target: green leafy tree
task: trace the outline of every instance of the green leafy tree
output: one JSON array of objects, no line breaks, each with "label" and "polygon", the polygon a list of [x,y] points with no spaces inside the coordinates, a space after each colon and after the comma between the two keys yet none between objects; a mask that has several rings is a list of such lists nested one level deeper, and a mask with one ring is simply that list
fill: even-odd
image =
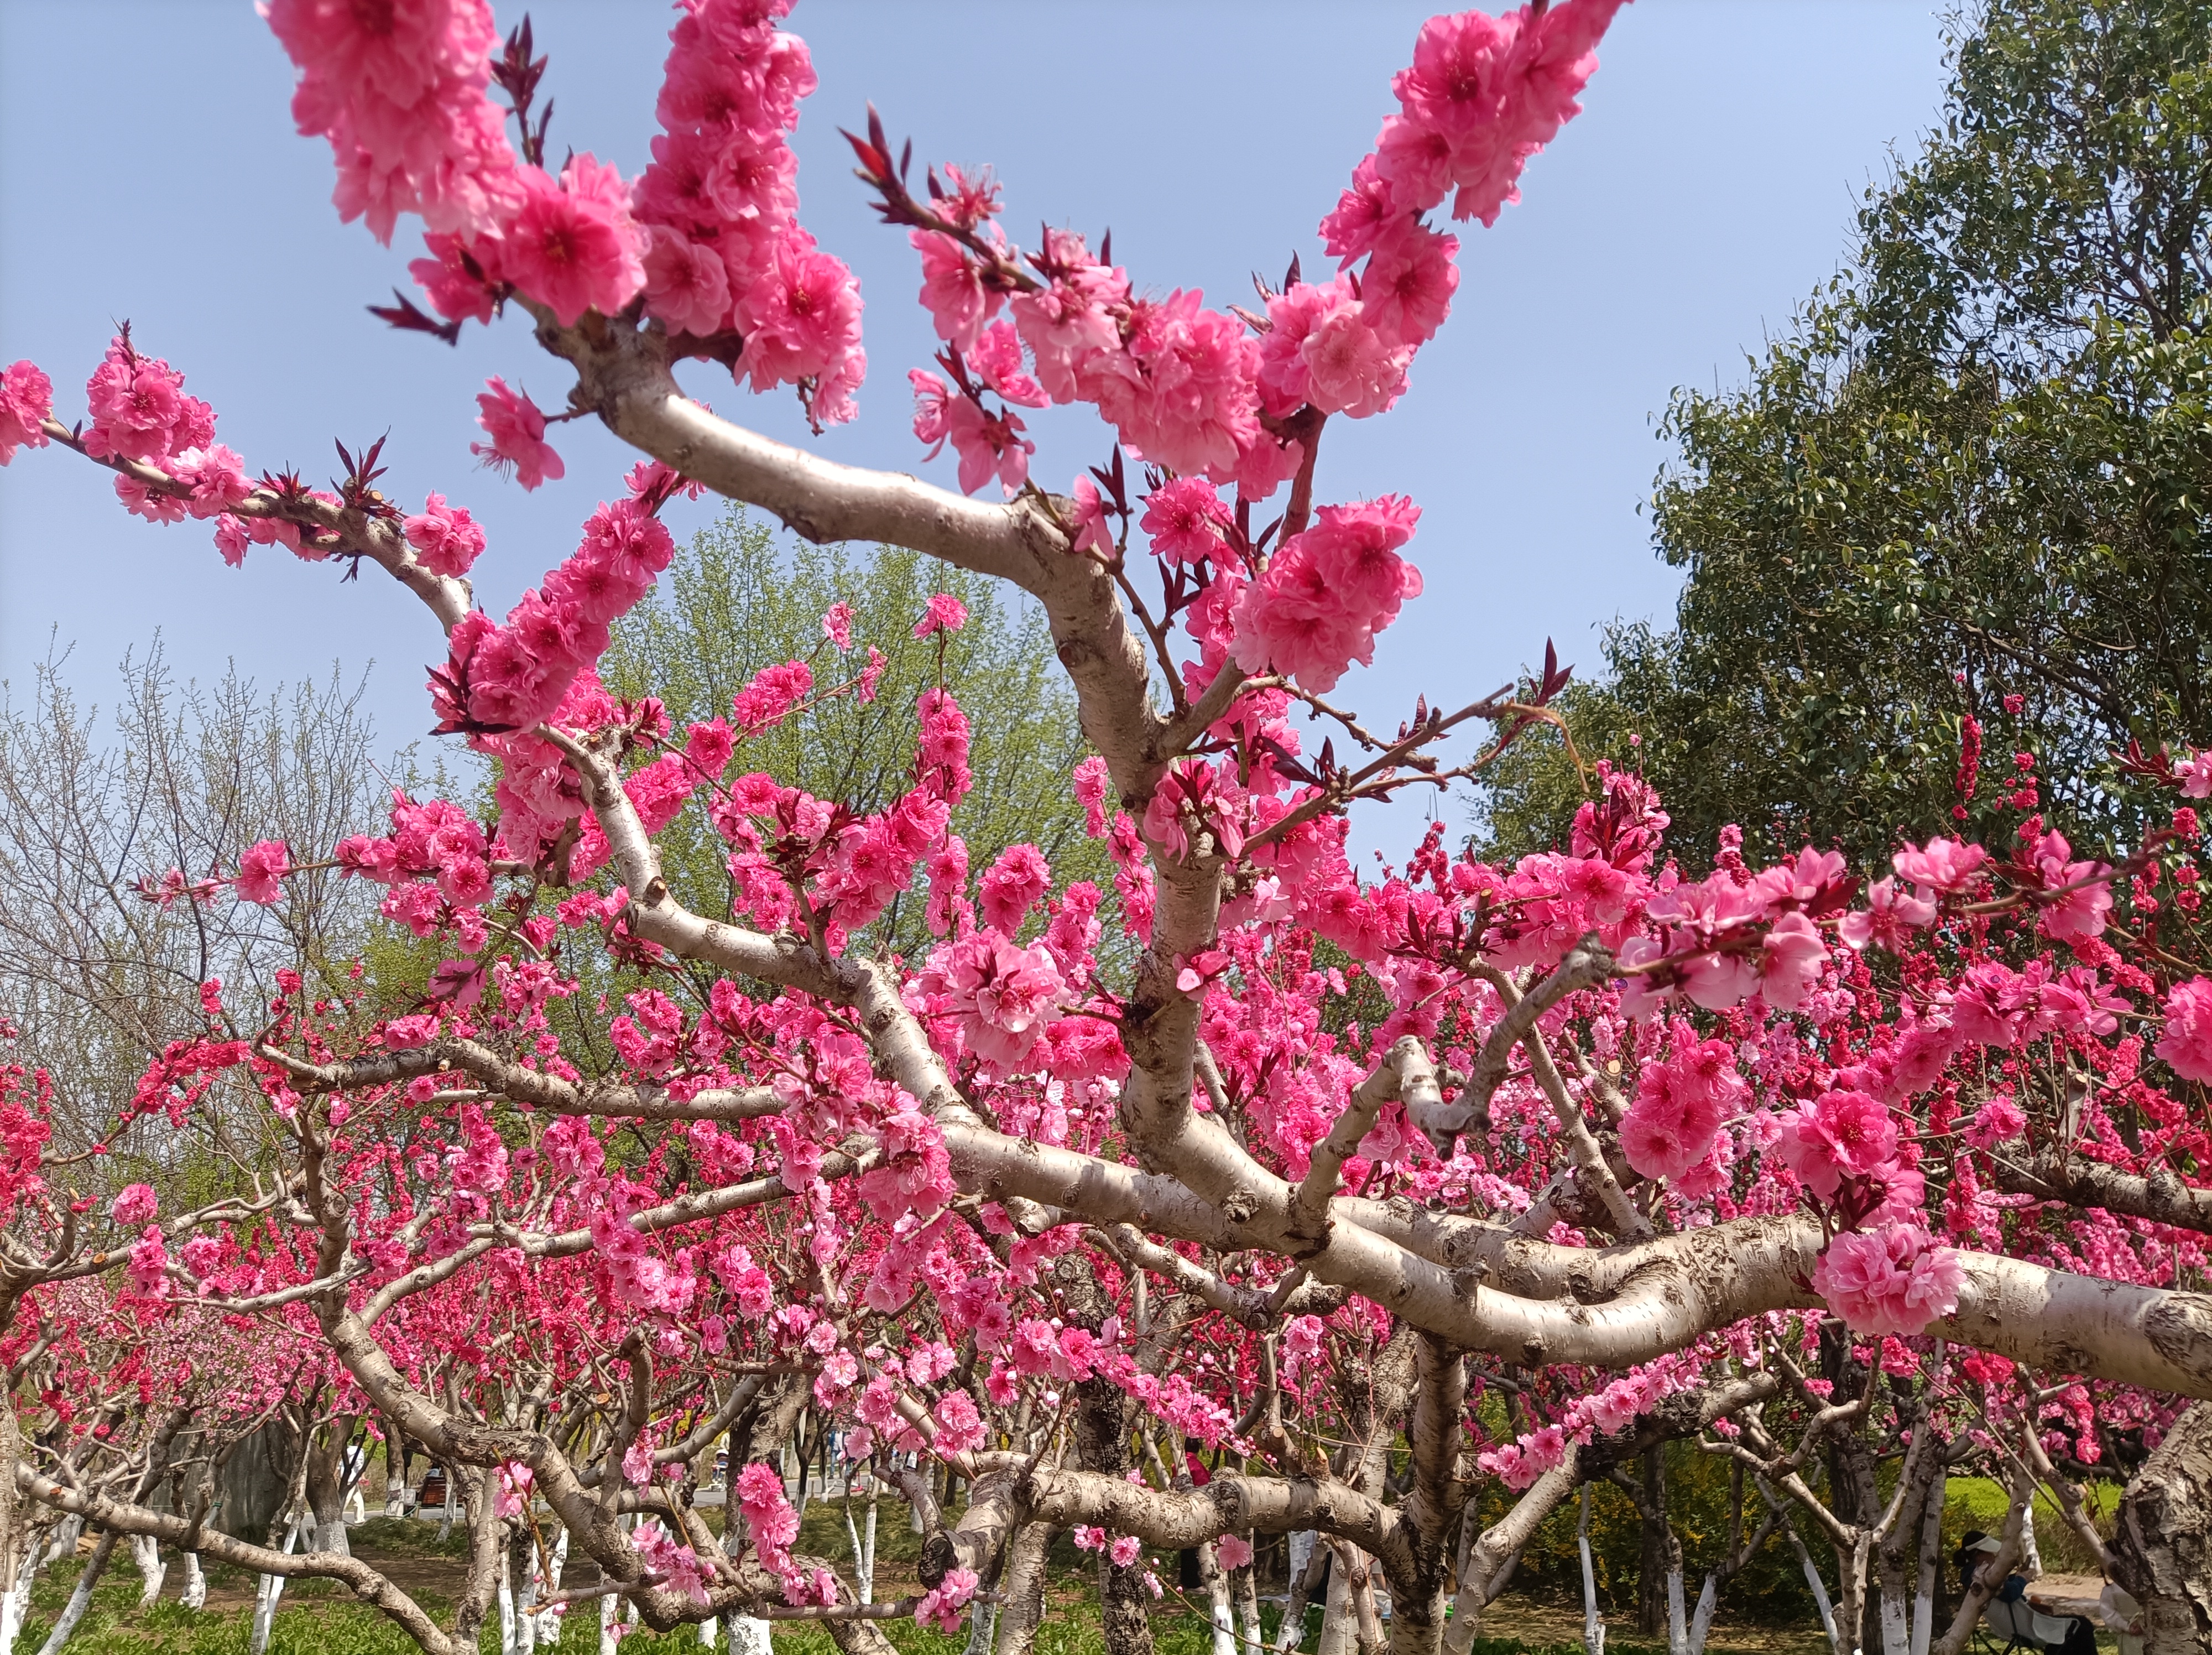
[{"label": "green leafy tree", "polygon": [[[1677,392],[1662,431],[1678,448],[1653,500],[1656,551],[1686,576],[1673,630],[1618,624],[1607,636],[1607,674],[1563,703],[1582,755],[1638,765],[1662,787],[1686,859],[1709,855],[1722,824],[1734,821],[1762,854],[1812,839],[1872,860],[1893,837],[1972,828],[2002,834],[2036,810],[2082,845],[2108,851],[2136,844],[2156,801],[2112,761],[2128,742],[2212,742],[2206,618],[2212,603],[2212,9],[2185,0],[1996,0],[1954,34],[1946,121],[1916,164],[1866,199],[1855,258],[1731,392]],[[1486,797],[1481,833],[1497,849],[1528,849],[1563,839],[1582,785],[1559,743],[1533,740],[1502,762]],[[1983,764],[1971,798],[1957,782],[1966,719],[1983,726]],[[2033,805],[2014,782],[2016,751],[2033,755]]]}]

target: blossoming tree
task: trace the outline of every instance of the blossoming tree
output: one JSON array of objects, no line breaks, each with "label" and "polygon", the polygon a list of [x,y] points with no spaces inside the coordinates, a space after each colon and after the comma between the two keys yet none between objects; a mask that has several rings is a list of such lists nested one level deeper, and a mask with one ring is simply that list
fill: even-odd
[{"label": "blossoming tree", "polygon": [[[276,1150],[252,1187],[189,1208],[146,1185],[64,1194],[34,1074],[11,1072],[0,1103],[0,1355],[10,1362],[14,1466],[0,1588],[23,1578],[29,1530],[59,1512],[275,1576],[344,1579],[430,1650],[470,1647],[496,1605],[511,1648],[594,1602],[611,1641],[624,1618],[823,1622],[848,1651],[884,1647],[875,1623],[928,1618],[1018,1655],[1036,1626],[1045,1540],[1056,1530],[1095,1554],[1111,1649],[1146,1648],[1157,1548],[1198,1549],[1219,1649],[1256,1638],[1255,1546],[1295,1535],[1294,1609],[1330,1561],[1328,1635],[1412,1652],[1470,1635],[1536,1526],[1654,1443],[1691,1438],[1744,1468],[1777,1503],[1749,1546],[1795,1510],[1833,1545],[1838,1648],[1923,1649],[1945,1468],[1974,1457],[2027,1496],[2115,1453],[2149,1463],[2130,1498],[2112,1563],[2142,1603],[2154,1648],[2193,1648],[2208,1619],[2190,1584],[2212,1516],[2212,1301],[2183,1287],[2203,1270],[2212,988],[2191,962],[2198,822],[2185,804],[2143,845],[2080,855],[2023,808],[2016,841],[1905,846],[1869,883],[1814,847],[1769,868],[1724,835],[1711,874],[1684,875],[1664,847],[1662,802],[1638,777],[1599,767],[1570,844],[1494,867],[1446,849],[1434,829],[1401,867],[1362,879],[1346,855],[1349,814],[1405,787],[1444,788],[1546,722],[1558,672],[1377,725],[1327,698],[1420,588],[1411,500],[1328,501],[1322,459],[1330,422],[1387,412],[1444,322],[1462,243],[1447,222],[1492,223],[1564,125],[1620,0],[1431,19],[1321,233],[1339,268],[1247,307],[1163,295],[1068,230],[1019,244],[988,172],[923,167],[877,122],[852,141],[864,184],[919,261],[935,368],[915,368],[915,434],[958,455],[962,493],[858,471],[747,432],[678,388],[678,364],[705,362],[760,392],[790,387],[817,428],[855,417],[861,303],[848,269],[799,222],[788,137],[814,82],[781,0],[685,0],[672,33],[651,165],[634,181],[586,154],[547,167],[545,107],[526,25],[502,42],[482,0],[270,0],[270,24],[300,69],[295,114],[328,139],[339,209],[388,240],[422,221],[400,330],[447,337],[521,311],[593,415],[643,455],[574,550],[501,619],[472,607],[484,535],[465,506],[377,489],[375,452],[330,490],[258,474],[216,437],[215,412],[126,330],[58,416],[50,378],[20,362],[0,380],[0,458],[62,447],[112,472],[122,504],[154,522],[209,522],[234,565],[264,547],[368,562],[422,598],[444,636],[428,693],[495,776],[495,814],[398,796],[387,832],[331,845],[256,844],[236,867],[143,871],[143,898],[284,904],[307,868],[384,886],[383,914],[445,956],[417,1005],[382,1009],[295,977],[264,1004],[198,989],[204,1032],[176,1041],[117,1102],[108,1137],[249,1117]],[[976,733],[943,689],[921,697],[910,786],[859,814],[744,763],[747,741],[830,699],[876,694],[878,670],[843,605],[823,618],[852,670],[818,682],[805,663],[770,669],[727,717],[672,728],[658,702],[617,700],[593,664],[673,551],[657,511],[679,490],[763,507],[811,539],[872,539],[1012,583],[1042,607],[1093,753],[1067,779],[1114,868],[1110,890],[1058,882],[1034,845],[973,869],[951,818]],[[183,1413],[252,1417],[267,1364],[196,1361],[191,1329],[283,1346],[334,1415],[369,1416],[451,1469],[472,1536],[468,1591],[448,1623],[369,1565],[214,1535],[201,1502],[149,1505]],[[878,1603],[866,1576],[799,1553],[780,1445],[808,1420],[915,1505],[924,1596]],[[495,379],[481,399],[485,459],[528,489],[560,475],[555,417]],[[170,1329],[177,1362],[124,1389],[63,1382],[90,1369],[71,1294],[100,1301],[100,1325]],[[1084,405],[1103,423],[1098,465],[1061,493],[1030,477],[1024,413]],[[698,912],[672,894],[655,837],[690,813],[727,845],[728,911]],[[1911,1444],[1891,1505],[1802,1475],[1827,1444],[1872,1485],[1878,1432]],[[878,947],[871,928],[894,897],[921,892],[937,942],[920,958]],[[611,980],[587,1050],[556,1033],[548,1007]],[[2212,762],[2138,757],[2182,795],[2212,791]],[[694,1499],[730,1444],[729,1512],[718,1530]],[[1728,1565],[1674,1634],[1700,1643]],[[932,602],[918,636],[963,624],[960,606]]]}]

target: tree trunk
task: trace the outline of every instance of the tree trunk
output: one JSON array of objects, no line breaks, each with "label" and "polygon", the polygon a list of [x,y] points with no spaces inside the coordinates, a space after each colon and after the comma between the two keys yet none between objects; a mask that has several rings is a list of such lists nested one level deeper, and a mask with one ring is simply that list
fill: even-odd
[{"label": "tree trunk", "polygon": [[12,1655],[28,1610],[30,1595],[40,1566],[40,1556],[45,1542],[45,1530],[30,1519],[29,1513],[19,1506],[13,1585],[0,1600],[0,1655]]},{"label": "tree trunk", "polygon": [[999,1616],[994,1655],[1030,1655],[1044,1615],[1047,1557],[1055,1530],[1044,1522],[1021,1524],[1010,1544],[1010,1555],[1003,1577],[1004,1602]]},{"label": "tree trunk", "polygon": [[478,1646],[482,1629],[495,1604],[499,1591],[503,1560],[504,1523],[494,1514],[495,1474],[473,1467],[448,1466],[449,1486],[459,1486],[464,1506],[470,1542],[470,1562],[465,1587],[454,1615],[451,1636],[461,1650],[474,1651]]},{"label": "tree trunk", "polygon": [[1586,1482],[1581,1490],[1581,1508],[1577,1531],[1578,1549],[1583,1588],[1584,1607],[1584,1640],[1587,1655],[1603,1655],[1607,1628],[1598,1603],[1592,1553],[1589,1539],[1590,1487]]},{"label": "tree trunk", "polygon": [[1357,1614],[1347,1570],[1342,1566],[1341,1559],[1324,1542],[1322,1549],[1332,1552],[1322,1622],[1317,1646],[1317,1655],[1352,1655],[1357,1646],[1356,1626]]},{"label": "tree trunk", "polygon": [[[265,1655],[273,1625],[273,1620],[285,1583],[285,1576],[263,1575],[258,1578],[255,1606],[249,1642],[250,1655]],[[281,1543],[275,1548],[287,1555],[294,1552],[306,1518],[304,1513],[288,1523],[281,1517],[276,1520],[283,1530]],[[278,1536],[272,1534],[270,1539],[274,1545]]]},{"label": "tree trunk", "polygon": [[[20,1567],[27,1567],[27,1559],[20,1557],[22,1524],[19,1520],[15,1474],[21,1451],[21,1436],[10,1396],[0,1396],[0,1606],[13,1602]],[[12,1639],[12,1628],[6,1635]]]},{"label": "tree trunk", "polygon": [[187,1552],[183,1556],[185,1579],[179,1601],[184,1607],[195,1610],[204,1609],[207,1589],[207,1579],[197,1552]]},{"label": "tree trunk", "polygon": [[1212,1655],[1234,1655],[1236,1644],[1233,1605],[1228,1573],[1220,1565],[1216,1546],[1208,1542],[1196,1549],[1200,1581],[1207,1595],[1212,1636]]},{"label": "tree trunk", "polygon": [[1910,1637],[1910,1655],[1929,1655],[1942,1564],[1942,1526],[1948,1476],[1945,1466],[1939,1464],[1930,1484],[1922,1515],[1918,1567]]},{"label": "tree trunk", "polygon": [[216,1527],[234,1537],[258,1542],[267,1535],[283,1506],[291,1479],[284,1446],[289,1433],[274,1420],[238,1443],[222,1457],[215,1473],[217,1484]]},{"label": "tree trunk", "polygon": [[1261,1655],[1265,1647],[1257,1586],[1257,1557],[1255,1561],[1232,1572],[1232,1587],[1240,1627],[1240,1655]]},{"label": "tree trunk", "polygon": [[312,1549],[350,1555],[343,1518],[344,1493],[343,1459],[355,1423],[350,1416],[340,1416],[318,1433],[306,1447],[305,1496],[313,1518]]},{"label": "tree trunk", "polygon": [[[1130,1469],[1124,1391],[1109,1381],[1093,1378],[1077,1384],[1077,1448],[1081,1469],[1120,1477]],[[1105,1655],[1153,1655],[1143,1561],[1127,1568],[1115,1565],[1106,1553],[1101,1553],[1098,1564],[1103,1640]]]},{"label": "tree trunk", "polygon": [[131,1538],[133,1558],[142,1579],[139,1605],[143,1609],[157,1601],[166,1577],[167,1565],[161,1559],[159,1543],[153,1536],[140,1535]]},{"label": "tree trunk", "polygon": [[1287,1655],[1302,1645],[1307,1611],[1314,1592],[1321,1587],[1328,1557],[1328,1549],[1318,1544],[1316,1532],[1310,1530],[1294,1532],[1289,1538],[1288,1551],[1291,1593],[1275,1644],[1275,1655]]},{"label": "tree trunk", "polygon": [[387,1484],[384,1513],[391,1518],[405,1516],[408,1489],[408,1468],[412,1457],[412,1447],[399,1431],[387,1423],[386,1429],[386,1467]]},{"label": "tree trunk", "polygon": [[[817,1623],[834,1642],[842,1655],[898,1655],[897,1650],[883,1631],[879,1622],[854,1618],[832,1618]],[[770,1655],[768,1622],[753,1617],[729,1616],[729,1655]],[[827,1559],[802,1556],[793,1559],[799,1567],[811,1573],[816,1567],[831,1567]],[[838,1588],[840,1603],[849,1604],[860,1601],[840,1578]]]},{"label": "tree trunk", "polygon": [[[570,1541],[570,1531],[564,1525],[556,1537],[546,1569],[545,1588],[542,1597],[550,1597],[559,1592]],[[536,1642],[550,1647],[560,1641],[562,1617],[556,1609],[550,1608],[537,1612],[535,1634]]]},{"label": "tree trunk", "polygon": [[88,1607],[92,1593],[105,1572],[115,1548],[117,1534],[112,1530],[102,1532],[66,1603],[40,1652],[40,1655],[57,1655],[70,1639]]},{"label": "tree trunk", "polygon": [[1932,1498],[1936,1479],[1942,1474],[1948,1446],[1928,1418],[1924,1407],[1915,1416],[1913,1445],[1905,1460],[1903,1486],[1896,1494],[1897,1508],[1887,1530],[1880,1536],[1877,1546],[1877,1571],[1881,1594],[1880,1624],[1884,1655],[1911,1655],[1911,1621],[1916,1593],[1907,1584],[1923,1512]]},{"label": "tree trunk", "polygon": [[1665,1516],[1665,1482],[1662,1447],[1653,1446],[1642,1456],[1643,1512],[1640,1522],[1640,1552],[1636,1628],[1640,1635],[1647,1638],[1657,1635],[1664,1627],[1667,1610],[1667,1524]]},{"label": "tree trunk", "polygon": [[2186,1409],[2127,1487],[2119,1507],[2118,1530],[2110,1548],[2119,1584],[2142,1604],[2146,1655],[2179,1655],[2212,1647],[2212,1403],[2197,1402]]}]

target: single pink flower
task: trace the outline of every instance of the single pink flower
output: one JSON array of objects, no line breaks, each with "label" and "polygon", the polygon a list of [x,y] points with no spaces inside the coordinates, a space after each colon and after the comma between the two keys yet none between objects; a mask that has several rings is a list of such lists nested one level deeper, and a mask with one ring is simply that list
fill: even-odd
[{"label": "single pink flower", "polygon": [[465,575],[486,546],[485,534],[466,508],[447,506],[444,495],[434,492],[428,495],[422,513],[405,518],[403,526],[405,538],[423,566],[435,575],[453,577]]},{"label": "single pink flower", "polygon": [[856,384],[866,360],[860,346],[861,301],[857,280],[842,261],[817,249],[805,232],[794,228],[778,241],[767,267],[738,299],[733,320],[746,338],[738,368],[749,374],[757,392],[780,384],[837,378]]},{"label": "single pink flower", "polygon": [[1429,229],[1409,219],[1386,234],[1376,247],[1361,279],[1361,304],[1364,321],[1386,345],[1419,345],[1433,337],[1446,318],[1460,277],[1455,260],[1459,245],[1457,238]]},{"label": "single pink flower", "polygon": [[939,1428],[936,1444],[940,1451],[947,1453],[967,1453],[983,1445],[987,1434],[979,1412],[972,1398],[965,1390],[949,1390],[939,1401],[932,1413]]},{"label": "single pink flower", "polygon": [[1810,1191],[1825,1200],[1835,1194],[1844,1178],[1873,1174],[1896,1159],[1899,1130],[1887,1109],[1874,1098],[1848,1089],[1828,1092],[1784,1117],[1783,1129],[1776,1147],[1784,1164]]},{"label": "single pink flower", "polygon": [[1219,558],[1225,551],[1225,532],[1233,525],[1231,511],[1215,487],[1203,478],[1179,478],[1164,484],[1147,496],[1141,523],[1156,555],[1170,562],[1191,563]]},{"label": "single pink flower", "polygon": [[1024,370],[1022,347],[1012,325],[1001,320],[981,331],[969,355],[969,362],[989,388],[1011,403],[1033,408],[1047,406],[1048,399],[1038,382]]},{"label": "single pink flower", "polygon": [[1917,1336],[1937,1320],[1955,1311],[1965,1272],[1955,1250],[1936,1245],[1925,1230],[1915,1225],[1892,1222],[1875,1230],[1847,1232],[1836,1237],[1814,1268],[1812,1285],[1853,1332],[1867,1336]]},{"label": "single pink flower", "polygon": [[2176,984],[2166,997],[2164,1029],[2154,1050],[2157,1056],[2185,1080],[2212,1084],[2212,981],[2200,977]]},{"label": "single pink flower", "polygon": [[1079,554],[1093,554],[1102,558],[1112,558],[1116,548],[1103,496],[1091,478],[1078,478],[1072,490],[1076,532],[1070,550]]},{"label": "single pink flower", "polygon": [[1759,963],[1760,994],[1770,1006],[1784,1011],[1796,1009],[1819,978],[1826,960],[1826,945],[1817,928],[1802,912],[1783,914],[1762,940]]},{"label": "single pink flower", "polygon": [[730,285],[722,259],[712,247],[693,240],[679,230],[655,224],[642,264],[647,311],[673,332],[704,336],[720,332],[725,326],[731,307]]},{"label": "single pink flower", "polygon": [[1050,868],[1042,852],[1033,844],[1010,845],[984,873],[978,886],[984,923],[1009,937],[1017,934],[1028,910],[1049,889]]},{"label": "single pink flower", "polygon": [[1984,1104],[1966,1125],[1962,1135],[1972,1147],[1989,1151],[2020,1135],[2026,1129],[2026,1117],[2010,1098],[1996,1098]]},{"label": "single pink flower", "polygon": [[613,166],[603,166],[586,152],[571,157],[557,185],[538,168],[523,170],[524,201],[497,243],[497,275],[551,310],[562,326],[573,326],[588,309],[611,315],[623,309],[645,284],[646,272],[641,254],[644,234],[629,214],[628,193]]},{"label": "single pink flower", "polygon": [[1005,294],[984,287],[979,266],[959,243],[935,231],[915,229],[909,233],[909,243],[921,257],[924,278],[920,301],[929,312],[938,336],[964,353],[974,349],[988,320],[1005,304]]},{"label": "single pink flower", "polygon": [[238,896],[246,901],[264,906],[273,904],[282,897],[283,878],[291,871],[288,846],[278,841],[260,841],[247,849],[241,857],[234,885]]},{"label": "single pink flower", "polygon": [[961,601],[949,594],[936,593],[928,599],[924,616],[914,629],[914,637],[925,638],[940,631],[957,632],[966,624],[969,611]]},{"label": "single pink flower", "polygon": [[52,385],[48,376],[30,361],[23,359],[0,371],[0,466],[9,463],[19,447],[44,447],[50,440],[42,428],[42,422],[52,414]]},{"label": "single pink flower", "polygon": [[138,1230],[151,1223],[158,1209],[158,1199],[152,1187],[143,1183],[134,1183],[125,1187],[115,1198],[111,1207],[111,1215],[118,1226],[127,1229]]},{"label": "single pink flower", "polygon": [[511,390],[501,377],[488,380],[488,391],[478,395],[480,426],[492,440],[489,445],[471,443],[471,451],[494,469],[513,468],[516,481],[526,490],[534,490],[546,480],[563,478],[566,470],[559,454],[544,440],[547,417],[526,394]]}]

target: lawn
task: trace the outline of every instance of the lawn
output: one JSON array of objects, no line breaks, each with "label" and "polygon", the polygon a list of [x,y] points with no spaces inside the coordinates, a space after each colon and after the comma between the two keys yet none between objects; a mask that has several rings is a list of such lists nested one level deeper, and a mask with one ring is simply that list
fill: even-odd
[{"label": "lawn", "polygon": [[[161,1603],[138,1609],[139,1578],[120,1549],[69,1649],[82,1655],[245,1655],[255,1584],[249,1573],[210,1566],[208,1607],[194,1612],[174,1602],[182,1571],[171,1567]],[[289,1585],[273,1628],[271,1655],[407,1655],[416,1646],[389,1622],[331,1581]],[[459,1588],[465,1539],[459,1530],[441,1542],[434,1524],[376,1518],[352,1531],[355,1548],[442,1620]],[[1580,1650],[1581,1605],[1553,1590],[1512,1592],[1487,1612],[1477,1655],[1572,1655]],[[1036,1655],[1098,1655],[1103,1646],[1091,1603],[1088,1564],[1063,1536],[1055,1549],[1048,1587],[1052,1607],[1038,1635]],[[1725,1612],[1711,1639],[1712,1655],[1826,1655],[1826,1641],[1810,1626],[1758,1624]],[[879,1511],[877,1597],[892,1599],[920,1589],[913,1573],[921,1547],[902,1503],[886,1500]],[[2002,1522],[2005,1500],[1998,1485],[1977,1479],[1952,1480],[1944,1527],[1948,1550],[1967,1528],[1995,1529]],[[1170,1590],[1153,1615],[1158,1655],[1208,1655],[1212,1632],[1204,1616]],[[74,1584],[79,1565],[68,1561],[40,1575],[18,1651],[37,1651]],[[806,1512],[799,1550],[846,1563],[851,1556],[842,1512],[835,1501],[814,1500]],[[901,1655],[961,1655],[966,1641],[902,1621],[881,1623]],[[2036,1519],[2047,1568],[2073,1570],[2078,1546],[2056,1509],[2039,1501]],[[702,1648],[696,1629],[668,1634],[636,1634],[623,1640],[625,1655],[694,1655]],[[598,1616],[588,1603],[570,1618],[554,1649],[562,1655],[589,1655],[597,1649]],[[834,1655],[835,1644],[818,1627],[795,1625],[775,1630],[779,1655]],[[1661,1655],[1664,1648],[1622,1637],[1631,1617],[1610,1614],[1609,1655]],[[1280,1608],[1263,1603],[1263,1622],[1272,1640]],[[1310,1609],[1305,1649],[1314,1648],[1321,1613]],[[2111,1488],[2097,1501],[2101,1516],[2118,1494]],[[487,1632],[487,1648],[497,1649],[496,1615]],[[1734,1602],[1723,1610],[1755,1612],[1756,1605]]]}]

